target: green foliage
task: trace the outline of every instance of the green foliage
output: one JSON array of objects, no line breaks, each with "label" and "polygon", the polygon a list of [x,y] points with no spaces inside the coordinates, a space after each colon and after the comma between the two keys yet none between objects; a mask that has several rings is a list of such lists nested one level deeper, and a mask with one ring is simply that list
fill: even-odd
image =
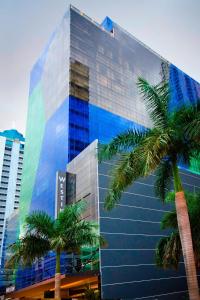
[{"label": "green foliage", "polygon": [[156,265],[165,269],[170,268],[178,269],[178,265],[180,260],[181,254],[181,244],[179,235],[177,231],[174,231],[169,237],[165,237],[160,240],[156,251]]},{"label": "green foliage", "polygon": [[82,201],[66,206],[63,211],[59,213],[58,218],[55,220],[45,213],[41,211],[32,213],[26,218],[25,229],[25,235],[17,240],[18,241],[9,247],[13,254],[7,263],[7,267],[13,268],[20,264],[24,266],[30,265],[40,258],[46,255],[50,251],[54,251],[59,254],[64,251],[79,253],[82,246],[99,246],[100,243],[103,243],[103,238],[100,237],[97,232],[98,227],[94,222],[90,222],[82,219],[82,215],[86,207]]},{"label": "green foliage", "polygon": [[167,82],[162,82],[156,85],[150,85],[144,78],[138,78],[138,87],[146,106],[153,125],[152,128],[141,131],[137,129],[133,129],[119,135],[112,140],[110,144],[101,146],[99,155],[100,160],[109,159],[117,155],[116,167],[113,169],[109,192],[106,198],[105,205],[106,209],[111,209],[120,201],[121,193],[138,178],[150,175],[152,172],[156,172],[155,192],[158,197],[164,201],[173,183],[172,178],[174,178],[174,187],[176,191],[182,190],[181,180],[178,172],[177,165],[180,162],[189,164],[191,160],[197,159],[200,154],[200,131],[198,126],[200,117],[200,106],[199,102],[195,105],[185,105],[173,112],[169,111],[170,92],[169,87]]},{"label": "green foliage", "polygon": [[[173,191],[171,191],[167,193],[165,200],[166,203],[175,202],[175,192]],[[187,194],[187,192],[184,193]]]},{"label": "green foliage", "polygon": [[[163,218],[161,224],[161,229],[169,229],[173,232],[167,237],[161,238],[157,246],[156,255],[156,263],[159,267],[166,268],[173,268],[178,269],[178,267],[182,253],[180,238],[178,230],[177,217],[175,209],[173,211],[166,213]],[[197,267],[200,267],[200,217],[199,219],[200,213],[200,193],[197,194],[186,192],[186,197],[191,228],[193,244],[195,256],[195,259]],[[175,193],[171,193],[167,198],[171,201],[175,201]]]},{"label": "green foliage", "polygon": [[200,103],[199,98],[195,105],[189,107],[188,111],[187,109],[187,115],[184,110],[182,114],[179,113],[180,122],[180,125],[182,121],[185,125],[186,132],[189,138],[191,138],[195,139],[198,143],[200,140],[199,134],[200,130],[200,117],[199,113],[200,107]]},{"label": "green foliage", "polygon": [[144,100],[149,113],[150,117],[153,122],[154,126],[158,128],[163,129],[167,126],[167,122],[168,116],[167,117],[168,110],[169,92],[168,83],[164,81],[157,85],[151,85],[144,79],[140,77],[138,78],[138,82],[137,84],[141,94],[142,94]]},{"label": "green foliage", "polygon": [[49,215],[44,212],[40,211],[36,211],[38,212],[34,212],[30,215],[26,217],[25,222],[26,222],[24,227],[25,227],[26,232],[31,234],[31,232],[33,232],[39,236],[44,237],[48,237],[52,235],[54,231],[54,221]]},{"label": "green foliage", "polygon": [[174,211],[166,213],[163,218],[161,224],[161,229],[169,229],[174,228],[172,229],[177,229],[178,227],[176,212],[175,209]]},{"label": "green foliage", "polygon": [[120,152],[122,152],[126,151],[132,147],[134,147],[138,145],[143,138],[147,135],[148,131],[148,129],[146,132],[142,132],[137,129],[129,129],[121,135],[121,134],[118,135],[114,138],[113,139],[110,144],[106,145],[101,145],[101,150],[99,153],[99,159],[100,161],[104,159],[110,159],[115,155]]},{"label": "green foliage", "polygon": [[100,295],[98,290],[92,289],[91,289],[89,285],[86,285],[86,287],[84,293],[83,299],[86,300],[100,300]]},{"label": "green foliage", "polygon": [[161,199],[163,201],[165,201],[166,197],[170,190],[172,183],[172,168],[170,163],[167,159],[162,161],[161,162],[156,171],[156,180],[154,186],[155,191],[155,195]]}]

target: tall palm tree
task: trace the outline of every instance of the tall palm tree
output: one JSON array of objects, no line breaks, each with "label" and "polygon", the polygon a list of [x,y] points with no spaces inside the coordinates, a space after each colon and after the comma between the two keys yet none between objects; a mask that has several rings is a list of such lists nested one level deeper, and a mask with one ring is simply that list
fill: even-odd
[{"label": "tall palm tree", "polygon": [[[140,130],[134,128],[116,136],[108,145],[104,145],[100,153],[100,159],[110,159],[118,153],[119,159],[113,171],[110,187],[105,203],[106,209],[112,209],[120,200],[122,191],[137,179],[148,175],[156,171],[157,178],[155,184],[156,195],[163,199],[170,187],[171,179],[173,178],[174,189],[176,194],[176,198],[175,202],[177,214],[178,224],[185,265],[189,294],[191,300],[199,299],[199,295],[197,278],[194,257],[190,226],[187,208],[184,191],[178,167],[179,162],[181,162],[189,164],[191,158],[198,156],[200,148],[198,141],[200,134],[199,130],[200,108],[200,104],[198,101],[194,106],[188,105],[183,105],[182,108],[172,111],[169,109],[170,97],[169,83],[163,82],[157,85],[152,85],[142,78],[138,78],[138,87],[146,105],[152,123],[152,127],[148,129]],[[193,124],[193,129],[191,130],[190,124]]]},{"label": "tall palm tree", "polygon": [[[170,235],[166,237],[161,238],[157,245],[156,254],[156,265],[165,269],[170,268],[178,269],[179,264],[182,252],[179,231],[178,232],[177,215],[176,210],[172,210],[171,212],[167,212],[164,216],[161,223],[161,229],[169,229],[172,231]],[[192,236],[196,267],[199,268],[200,266],[200,217],[199,219],[200,213],[200,193],[195,194],[193,193],[185,192],[188,211],[190,222]],[[175,193],[171,192],[167,197],[166,201],[175,202]]]},{"label": "tall palm tree", "polygon": [[34,212],[26,217],[25,228],[25,235],[17,240],[14,244],[11,245],[12,255],[7,263],[8,268],[16,268],[19,264],[23,266],[28,266],[33,264],[38,259],[45,256],[50,251],[54,251],[56,255],[55,285],[55,298],[60,300],[61,269],[60,260],[61,253],[64,252],[79,253],[83,245],[90,246],[98,245],[100,241],[100,237],[97,233],[97,225],[91,222],[82,219],[82,215],[84,211],[85,207],[82,201],[66,206],[58,215],[56,221],[43,211]]}]

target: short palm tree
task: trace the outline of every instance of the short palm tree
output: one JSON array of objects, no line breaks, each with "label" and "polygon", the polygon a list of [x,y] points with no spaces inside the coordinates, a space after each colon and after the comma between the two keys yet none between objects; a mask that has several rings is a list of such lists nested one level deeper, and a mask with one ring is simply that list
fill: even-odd
[{"label": "short palm tree", "polygon": [[55,285],[55,298],[60,300],[60,282],[61,284],[60,257],[62,252],[79,253],[82,246],[94,246],[99,245],[100,239],[99,235],[97,233],[97,225],[91,222],[82,219],[82,215],[84,211],[85,207],[82,201],[66,206],[58,215],[57,219],[55,220],[45,213],[41,211],[30,214],[26,219],[25,227],[26,231],[25,235],[17,240],[17,242],[11,245],[12,255],[7,263],[8,267],[16,268],[19,264],[23,266],[27,266],[32,264],[38,259],[45,256],[50,251],[54,251],[56,255]]},{"label": "short palm tree", "polygon": [[86,300],[100,300],[100,295],[99,291],[95,289],[91,289],[89,285],[87,285],[85,289],[83,299]]},{"label": "short palm tree", "polygon": [[[169,229],[172,231],[170,235],[166,237],[161,238],[157,245],[156,254],[156,264],[160,267],[165,269],[170,268],[178,269],[179,264],[182,253],[180,237],[178,229],[177,216],[176,210],[166,213],[163,218],[161,224],[161,229]],[[200,193],[195,194],[193,193],[185,192],[190,222],[194,251],[196,267],[199,268],[200,266],[200,217],[199,219],[200,213]],[[175,202],[175,193],[171,192],[167,197],[166,201]]]},{"label": "short palm tree", "polygon": [[[187,278],[188,287],[190,298],[194,300],[199,299],[199,294],[192,242],[190,226],[184,191],[178,167],[179,162],[185,163],[189,164],[191,158],[197,157],[199,154],[200,146],[198,142],[200,134],[199,130],[200,109],[200,105],[198,101],[194,106],[184,105],[179,109],[172,111],[169,109],[170,99],[170,92],[168,83],[162,82],[157,85],[151,85],[142,78],[138,78],[138,87],[144,99],[152,124],[152,128],[141,130],[133,129],[118,135],[107,145],[103,146],[100,152],[100,159],[110,159],[118,153],[119,159],[113,171],[110,187],[105,203],[107,209],[113,208],[120,200],[122,191],[136,180],[141,177],[147,176],[156,171],[157,178],[155,184],[156,195],[163,199],[170,187],[172,177],[176,196],[175,200],[179,230]],[[192,131],[190,125],[193,124]]]}]

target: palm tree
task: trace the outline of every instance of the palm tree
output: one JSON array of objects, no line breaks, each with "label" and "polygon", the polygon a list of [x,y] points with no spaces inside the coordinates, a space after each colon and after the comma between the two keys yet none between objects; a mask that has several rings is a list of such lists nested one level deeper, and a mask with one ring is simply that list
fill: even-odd
[{"label": "palm tree", "polygon": [[[172,177],[176,196],[175,204],[176,206],[178,224],[186,272],[189,294],[191,300],[199,299],[199,295],[197,278],[194,257],[190,226],[187,208],[184,191],[178,167],[179,162],[190,164],[190,159],[198,156],[200,148],[198,141],[200,134],[199,130],[200,108],[200,103],[198,102],[194,105],[184,105],[179,110],[171,111],[169,107],[170,101],[170,92],[168,83],[162,82],[156,85],[151,85],[142,78],[138,78],[138,87],[144,99],[152,123],[152,127],[148,129],[140,130],[134,128],[116,136],[108,145],[104,145],[100,153],[100,159],[110,159],[118,153],[119,158],[115,168],[114,168],[110,185],[110,189],[106,198],[105,205],[106,209],[112,209],[120,200],[122,191],[137,179],[148,175],[156,171],[157,178],[155,184],[155,191],[157,196],[164,200],[167,192],[169,191]],[[193,130],[189,127],[192,122]]]},{"label": "palm tree", "polygon": [[62,252],[80,253],[81,247],[85,245],[90,246],[99,245],[100,239],[99,235],[97,233],[97,225],[91,222],[82,219],[82,215],[85,209],[85,206],[82,201],[66,206],[58,215],[56,221],[43,211],[34,212],[26,217],[25,227],[26,231],[25,235],[17,240],[14,244],[11,245],[12,255],[7,263],[8,268],[16,268],[19,264],[23,266],[28,266],[33,264],[38,259],[45,256],[50,251],[54,251],[56,255],[55,285],[55,298],[60,300],[61,269],[60,262],[60,257]]},{"label": "palm tree", "polygon": [[[176,210],[173,211],[166,213],[163,218],[161,224],[161,229],[169,229],[172,231],[170,235],[166,237],[160,239],[157,246],[156,253],[156,265],[165,269],[170,268],[178,269],[179,264],[182,253],[181,244],[178,228]],[[191,229],[193,244],[195,259],[196,267],[199,268],[200,266],[200,217],[199,219],[200,211],[200,193],[195,194],[193,193],[185,192],[188,211],[190,221]],[[174,202],[175,198],[175,193],[171,192],[167,197],[166,201]]]}]

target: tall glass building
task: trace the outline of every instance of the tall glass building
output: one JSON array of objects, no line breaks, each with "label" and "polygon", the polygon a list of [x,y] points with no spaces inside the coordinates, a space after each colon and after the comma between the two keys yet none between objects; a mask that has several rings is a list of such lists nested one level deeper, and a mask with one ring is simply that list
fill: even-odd
[{"label": "tall glass building", "polygon": [[[104,299],[145,299],[153,299],[154,295],[161,300],[160,295],[169,295],[168,299],[176,299],[182,295],[181,287],[176,295],[173,281],[174,273],[168,276],[157,272],[154,279],[152,269],[147,267],[153,264],[153,252],[159,233],[159,224],[163,208],[157,202],[147,186],[152,184],[152,179],[147,184],[143,193],[135,191],[134,199],[137,210],[130,216],[126,215],[125,205],[117,216],[103,216],[99,205],[103,200],[102,192],[100,197],[99,186],[102,191],[107,188],[102,176],[101,182],[102,186],[98,185],[99,176],[108,171],[104,168],[100,174],[97,162],[84,155],[96,139],[101,143],[107,143],[117,134],[129,128],[137,128],[152,127],[144,104],[138,92],[136,84],[138,76],[142,76],[154,85],[164,79],[168,80],[171,88],[171,96],[170,109],[172,110],[184,103],[195,103],[200,96],[200,86],[197,82],[173,65],[155,53],[107,17],[99,24],[71,6],[52,35],[44,51],[34,66],[31,72],[26,137],[26,143],[20,202],[20,220],[22,225],[25,217],[30,211],[43,209],[51,215],[55,215],[56,171],[65,171],[68,164],[69,172],[80,176],[76,184],[76,199],[86,197],[90,203],[87,217],[99,221],[102,234],[106,232],[106,219],[110,224],[109,250],[105,250],[100,260],[100,271],[102,275],[102,294]],[[150,211],[151,217],[146,212],[145,219],[139,210],[141,205]],[[114,225],[123,230],[122,236],[127,238],[123,245],[120,233],[113,229]],[[160,288],[156,293],[152,292],[161,276],[163,280]],[[186,289],[185,280],[185,275],[181,273],[179,285]],[[144,236],[134,245],[136,234]],[[149,197],[154,199],[154,204],[144,201]],[[198,175],[193,175],[189,180],[198,181]],[[147,235],[153,236],[148,248]],[[154,219],[154,213],[159,210],[161,214]],[[92,191],[90,178],[91,174],[94,182]],[[193,173],[198,162],[193,161]],[[146,249],[147,256],[139,254]],[[141,265],[145,265],[145,269],[138,271]],[[83,162],[88,172],[83,172]],[[153,233],[147,232],[147,228],[152,228]],[[170,277],[172,281],[166,281],[165,277]],[[194,185],[191,181],[187,185]],[[89,197],[86,192],[89,189]],[[132,205],[128,202],[127,207]],[[169,288],[171,283],[173,288]]]},{"label": "tall glass building", "polygon": [[24,150],[24,144],[25,140],[22,134],[20,134],[16,129],[11,129],[0,132],[0,175],[1,179],[0,186],[0,267],[3,263],[3,248],[7,223],[7,220],[15,210],[17,210],[19,206],[20,193],[23,162]]},{"label": "tall glass building", "polygon": [[52,35],[44,51],[34,66],[31,73],[26,136],[26,146],[24,164],[24,172],[22,180],[21,204],[20,206],[22,219],[30,210],[40,209],[42,202],[44,208],[49,214],[54,215],[55,177],[56,170],[65,170],[65,166],[92,141],[97,138],[102,143],[107,142],[118,133],[126,129],[134,126],[139,128],[151,126],[149,118],[136,86],[137,76],[141,76],[153,83],[157,83],[164,79],[168,79],[172,90],[171,108],[187,101],[195,102],[200,95],[200,85],[176,67],[153,52],[107,17],[101,25],[86,16],[72,6],[64,16],[60,24]]}]

